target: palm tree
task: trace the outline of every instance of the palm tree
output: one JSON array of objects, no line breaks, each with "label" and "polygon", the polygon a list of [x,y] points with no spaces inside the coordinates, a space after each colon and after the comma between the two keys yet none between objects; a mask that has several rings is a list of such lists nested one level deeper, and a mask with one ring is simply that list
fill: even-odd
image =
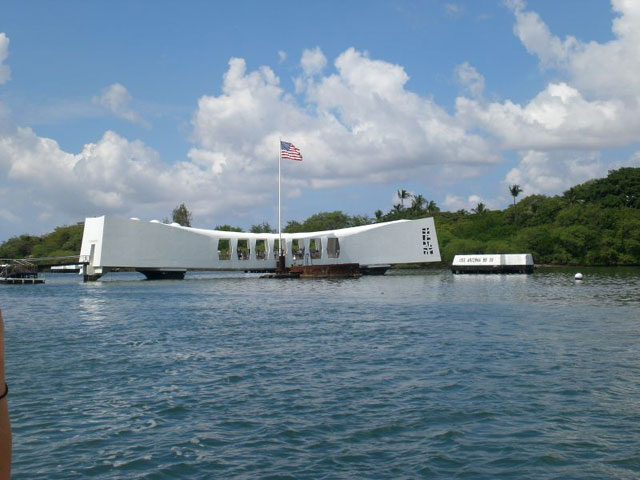
[{"label": "palm tree", "polygon": [[406,190],[405,189],[401,189],[397,191],[397,194],[399,198],[401,201],[401,207],[404,208],[404,200],[412,197],[412,194]]},{"label": "palm tree", "polygon": [[440,209],[435,202],[436,201],[430,200],[432,201],[427,202],[426,208],[427,212],[432,213],[440,211]]},{"label": "palm tree", "polygon": [[412,204],[411,208],[414,210],[418,211],[422,210],[424,204],[425,204],[426,200],[424,196],[420,194],[413,196]]},{"label": "palm tree", "polygon": [[567,200],[570,205],[577,203],[578,199],[577,190],[574,188],[576,187],[572,187],[564,193],[564,196]]},{"label": "palm tree", "polygon": [[381,221],[384,214],[382,210],[379,209],[374,212],[375,217],[377,222]]},{"label": "palm tree", "polygon": [[476,208],[472,209],[472,213],[473,212],[476,214],[483,214],[487,212],[489,210],[485,207],[484,203],[481,202],[477,204]]},{"label": "palm tree", "polygon": [[518,184],[514,184],[509,186],[509,190],[511,194],[513,197],[514,204],[514,208],[515,208],[516,198],[523,190],[522,189]]},{"label": "palm tree", "polygon": [[514,214],[514,222],[516,219],[516,209],[515,211],[516,205],[516,197],[523,191],[521,187],[517,184],[514,184],[509,186],[509,190],[512,196],[513,196]]}]

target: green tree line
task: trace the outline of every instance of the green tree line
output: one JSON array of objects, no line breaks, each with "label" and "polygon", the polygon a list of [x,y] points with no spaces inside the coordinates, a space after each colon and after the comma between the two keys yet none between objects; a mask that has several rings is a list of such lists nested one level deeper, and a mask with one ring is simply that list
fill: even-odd
[{"label": "green tree line", "polygon": [[57,227],[53,232],[40,236],[36,236],[24,234],[16,237],[11,238],[0,245],[0,258],[16,258],[39,257],[64,256],[71,256],[79,254],[83,232],[83,225],[73,225]]},{"label": "green tree line", "polygon": [[[330,230],[386,221],[434,217],[443,262],[449,264],[455,254],[488,253],[533,253],[536,264],[623,265],[640,265],[640,168],[629,167],[610,171],[606,178],[595,179],[569,189],[560,196],[529,195],[516,202],[519,193],[527,194],[517,185],[508,186],[514,203],[504,210],[491,211],[481,202],[471,211],[443,212],[437,205],[420,194],[414,195],[403,189],[398,191],[398,203],[387,212],[376,210],[373,217],[366,215],[349,215],[341,211],[315,213],[303,221],[290,220],[282,231],[289,233]],[[54,232],[41,236],[23,235],[9,239],[0,246],[0,258],[22,258],[32,256],[57,256],[78,254],[82,235],[82,226],[57,227]],[[173,219],[191,223],[191,214],[182,203],[174,212]],[[267,221],[249,228],[252,233],[270,233],[275,231]],[[240,227],[217,225],[218,230],[243,231]]]},{"label": "green tree line", "polygon": [[569,189],[561,195],[550,197],[542,195],[530,195],[516,203],[515,198],[522,190],[509,187],[515,203],[503,211],[485,211],[471,215],[466,212],[447,213],[443,212],[435,216],[436,227],[443,261],[450,262],[455,254],[474,253],[532,253],[537,264],[572,265],[640,265],[640,168],[622,168],[610,171],[606,178],[595,179]]}]

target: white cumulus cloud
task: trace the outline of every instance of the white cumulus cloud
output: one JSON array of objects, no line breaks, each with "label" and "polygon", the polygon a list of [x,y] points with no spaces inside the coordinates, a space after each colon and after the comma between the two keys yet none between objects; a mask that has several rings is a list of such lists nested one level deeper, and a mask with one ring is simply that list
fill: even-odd
[{"label": "white cumulus cloud", "polygon": [[[157,212],[169,212],[178,201],[187,203],[197,218],[213,218],[222,213],[240,218],[258,206],[273,204],[276,188],[278,139],[289,140],[302,150],[304,161],[283,163],[284,192],[293,198],[307,188],[329,188],[338,186],[412,182],[435,185],[444,179],[451,182],[480,175],[486,167],[501,162],[504,149],[518,151],[519,162],[501,181],[504,197],[489,199],[475,193],[462,196],[448,195],[442,203],[446,209],[473,208],[480,202],[492,208],[501,208],[508,199],[505,184],[518,183],[529,193],[559,193],[573,184],[607,173],[599,151],[609,147],[630,145],[640,140],[640,98],[638,33],[640,26],[637,2],[615,0],[614,38],[607,43],[582,42],[572,37],[559,39],[522,0],[508,2],[515,16],[515,33],[529,52],[538,57],[543,68],[554,69],[554,80],[530,100],[519,103],[508,100],[488,102],[483,97],[485,78],[468,62],[461,63],[454,72],[465,94],[456,99],[454,116],[431,98],[408,90],[409,75],[402,65],[371,58],[367,53],[350,47],[330,62],[318,46],[301,52],[299,78],[294,79],[295,92],[288,92],[270,66],[249,70],[244,59],[231,58],[219,94],[199,97],[192,119],[191,147],[182,162],[166,163],[155,149],[110,130],[75,152],[65,152],[55,140],[39,136],[34,130],[14,125],[7,110],[0,104],[0,217],[13,223],[23,218],[72,218],[109,213],[158,216]],[[148,125],[134,107],[135,103],[125,86],[115,82],[94,98],[94,104],[136,124]],[[0,33],[0,78],[9,78],[6,64],[8,38]],[[27,216],[19,205],[31,206]]]},{"label": "white cumulus cloud", "polygon": [[[405,84],[409,78],[402,67],[372,58],[350,47],[335,60],[335,73],[311,79],[304,83],[305,105],[298,105],[282,88],[272,70],[266,66],[247,73],[245,60],[232,58],[224,78],[221,96],[201,96],[193,119],[194,137],[198,145],[190,152],[191,158],[207,158],[215,153],[216,160],[210,167],[221,174],[237,172],[263,173],[272,171],[274,146],[280,136],[302,149],[305,158],[304,168],[290,169],[298,182],[317,188],[328,187],[352,183],[398,181],[409,178],[428,178],[434,165],[457,164],[485,164],[499,161],[490,144],[481,137],[467,132],[456,123],[455,119],[431,100],[423,98],[407,90]],[[305,72],[317,72],[321,64],[319,51],[309,51],[317,61],[308,63]]]},{"label": "white cumulus cloud", "polygon": [[[110,130],[96,141],[87,144],[77,153],[64,151],[55,140],[39,136],[33,129],[15,126],[7,117],[0,121],[0,171],[10,182],[0,197],[24,194],[23,203],[30,205],[41,216],[51,218],[63,212],[73,218],[106,213],[129,214],[144,217],[144,212],[169,211],[178,199],[187,203],[198,218],[212,218],[220,214],[242,216],[257,206],[273,204],[276,189],[278,138],[290,141],[303,150],[303,163],[287,162],[283,165],[285,195],[295,197],[305,188],[324,188],[351,184],[414,181],[438,182],[436,170],[459,166],[458,171],[501,161],[491,143],[461,127],[455,118],[432,101],[405,89],[409,77],[401,66],[370,58],[351,47],[336,58],[333,72],[322,75],[324,55],[318,50],[310,50],[306,71],[315,75],[307,78],[300,102],[280,86],[280,81],[271,68],[264,66],[249,72],[243,59],[231,58],[219,95],[205,95],[200,98],[193,116],[193,146],[184,160],[171,164],[162,161],[158,152],[140,141],[131,141]],[[123,86],[116,84],[103,91],[99,102],[115,113],[125,116],[133,111],[129,109],[130,96]],[[3,217],[8,218],[18,213],[4,209]],[[132,122],[140,118],[128,115]]]},{"label": "white cumulus cloud", "polygon": [[11,71],[9,66],[2,63],[8,58],[9,50],[9,39],[5,33],[0,32],[0,85],[4,84],[10,79],[11,75]]},{"label": "white cumulus cloud", "polygon": [[575,88],[565,83],[551,83],[525,106],[508,101],[487,104],[460,96],[456,101],[457,116],[466,127],[479,126],[499,139],[505,149],[536,149],[541,150],[563,148],[587,148],[596,149],[624,145],[640,139],[640,111],[635,107],[625,103],[622,99],[596,100],[589,101]]},{"label": "white cumulus cloud", "polygon": [[123,118],[129,121],[144,126],[146,129],[150,127],[149,123],[144,120],[139,114],[132,109],[131,105],[132,97],[126,88],[121,83],[114,83],[103,90],[99,96],[94,97],[94,102],[102,106],[118,117]]},{"label": "white cumulus cloud", "polygon": [[464,13],[464,9],[461,5],[454,3],[446,3],[444,6],[445,10],[449,15],[454,16],[458,16],[463,14]]},{"label": "white cumulus cloud", "polygon": [[300,61],[303,71],[306,76],[312,76],[321,73],[327,64],[327,60],[322,52],[318,46],[314,49],[308,49],[304,50]]},{"label": "white cumulus cloud", "polygon": [[459,97],[456,101],[457,118],[468,128],[479,127],[497,138],[503,148],[520,150],[589,149],[595,150],[626,145],[640,140],[640,84],[637,80],[640,72],[640,3],[621,0],[612,1],[617,16],[612,27],[615,38],[605,43],[592,42],[584,43],[571,36],[561,39],[553,35],[537,13],[527,10],[524,0],[512,0],[507,3],[514,13],[516,21],[514,31],[528,51],[539,58],[542,67],[554,69],[566,79],[547,84],[545,89],[524,105],[509,101],[485,103],[477,99]]},{"label": "white cumulus cloud", "polygon": [[552,34],[547,26],[536,12],[525,11],[526,4],[522,1],[512,7],[516,20],[514,31],[527,50],[538,57],[543,67],[554,67],[569,75],[570,81],[576,88],[597,98],[630,98],[637,102],[640,95],[640,85],[637,80],[640,69],[640,3],[634,0],[612,0],[612,8],[617,15],[612,24],[613,39],[604,43],[592,42],[582,42],[571,36],[562,39]]},{"label": "white cumulus cloud", "polygon": [[472,194],[465,197],[457,195],[447,194],[444,201],[442,203],[446,210],[451,211],[466,210],[470,212],[477,207],[480,202],[487,208],[492,209],[501,209],[504,205],[504,197],[499,197],[491,199],[486,199],[477,194]]},{"label": "white cumulus cloud", "polygon": [[464,62],[456,67],[455,72],[458,83],[473,97],[480,97],[482,94],[484,89],[485,83],[484,77],[471,65],[467,62]]},{"label": "white cumulus cloud", "polygon": [[[166,215],[179,202],[185,202],[201,222],[220,213],[241,215],[247,210],[271,200],[272,192],[263,184],[265,176],[223,175],[217,166],[221,158],[215,154],[200,156],[193,154],[185,161],[169,164],[161,161],[159,153],[138,140],[131,141],[109,130],[97,142],[85,144],[78,153],[70,153],[63,150],[55,140],[38,136],[32,129],[14,126],[4,121],[0,125],[0,177],[7,180],[0,183],[0,217],[16,224],[30,223],[36,218],[56,224],[76,221],[85,217],[106,214],[131,215],[150,218]],[[2,224],[0,234],[7,235]],[[21,227],[13,225],[11,231]],[[275,185],[272,177],[269,185]]]},{"label": "white cumulus cloud", "polygon": [[562,65],[566,62],[569,56],[579,48],[579,44],[575,37],[568,36],[563,40],[552,35],[548,27],[536,12],[530,11],[525,11],[526,5],[524,1],[514,1],[506,3],[514,13],[516,17],[516,23],[514,27],[514,32],[519,38],[530,53],[537,55],[542,63],[545,67]]},{"label": "white cumulus cloud", "polygon": [[526,151],[520,153],[520,161],[518,165],[507,173],[504,183],[508,185],[517,184],[522,187],[524,196],[535,194],[557,194],[562,192],[574,185],[582,183],[592,178],[606,176],[607,167],[597,152],[552,152]]}]

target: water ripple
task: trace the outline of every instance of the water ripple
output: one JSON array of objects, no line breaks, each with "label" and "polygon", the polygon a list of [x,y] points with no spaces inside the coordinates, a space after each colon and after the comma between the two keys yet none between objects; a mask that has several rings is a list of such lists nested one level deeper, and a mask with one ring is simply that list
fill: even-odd
[{"label": "water ripple", "polygon": [[345,281],[278,282],[259,280],[255,275],[198,273],[185,281],[148,282],[124,273],[90,285],[68,277],[51,275],[44,286],[0,290],[7,331],[7,361],[14,440],[14,479],[315,478],[637,478],[640,474],[640,327],[638,320],[640,270],[584,270],[586,281],[576,283],[570,270],[555,269],[528,276],[456,276],[441,271],[412,271]]}]

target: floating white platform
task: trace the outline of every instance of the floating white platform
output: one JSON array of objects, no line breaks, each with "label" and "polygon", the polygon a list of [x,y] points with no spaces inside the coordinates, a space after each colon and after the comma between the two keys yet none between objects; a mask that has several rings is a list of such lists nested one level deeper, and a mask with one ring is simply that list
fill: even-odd
[{"label": "floating white platform", "polygon": [[53,273],[77,273],[82,269],[82,265],[56,265],[50,267],[50,271]]},{"label": "floating white platform", "polygon": [[[258,234],[221,231],[184,227],[174,224],[165,224],[154,221],[148,222],[111,216],[86,218],[81,250],[81,262],[89,263],[84,275],[90,279],[95,279],[115,268],[133,268],[143,273],[149,278],[182,278],[185,271],[194,269],[211,270],[275,271],[278,251],[278,234]],[[288,269],[294,265],[328,265],[356,263],[363,267],[405,263],[416,263],[441,261],[433,218],[416,220],[402,220],[335,230],[281,235],[286,256],[285,265]]]},{"label": "floating white platform", "polygon": [[451,269],[453,273],[533,273],[534,267],[533,258],[531,254],[479,254],[477,255],[456,255],[452,263]]}]

